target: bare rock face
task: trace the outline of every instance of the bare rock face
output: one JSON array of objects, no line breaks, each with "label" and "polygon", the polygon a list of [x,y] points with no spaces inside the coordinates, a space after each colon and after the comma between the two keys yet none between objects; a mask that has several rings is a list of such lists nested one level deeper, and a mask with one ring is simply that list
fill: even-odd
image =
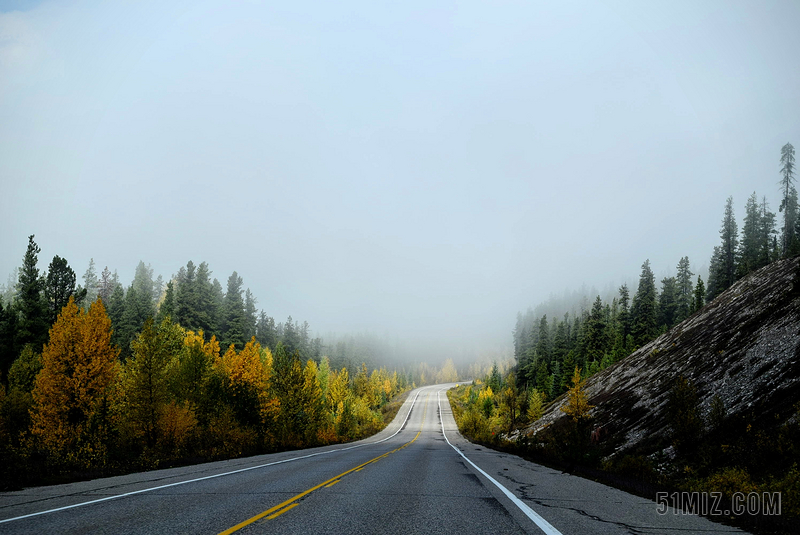
[{"label": "bare rock face", "polygon": [[[658,441],[668,433],[665,406],[674,379],[680,374],[696,386],[702,408],[707,411],[715,394],[721,395],[728,415],[745,414],[756,419],[771,418],[777,426],[795,413],[794,406],[800,399],[800,301],[799,258],[774,262],[739,281],[704,308],[666,333],[619,362],[588,379],[586,386],[595,426],[603,428],[618,452]],[[566,415],[559,409],[567,401],[563,395],[548,407],[543,417],[522,432],[532,436]]]}]

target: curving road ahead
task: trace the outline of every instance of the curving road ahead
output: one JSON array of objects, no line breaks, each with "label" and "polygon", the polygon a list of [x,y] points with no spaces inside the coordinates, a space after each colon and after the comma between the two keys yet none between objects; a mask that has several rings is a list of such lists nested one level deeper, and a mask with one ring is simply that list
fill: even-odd
[{"label": "curving road ahead", "polygon": [[0,494],[0,533],[241,533],[334,533],[493,533],[603,534],[630,533],[743,533],[699,517],[679,514],[658,515],[655,502],[469,443],[458,434],[445,393],[447,384],[413,390],[395,419],[384,431],[368,439],[350,444],[302,450]]}]

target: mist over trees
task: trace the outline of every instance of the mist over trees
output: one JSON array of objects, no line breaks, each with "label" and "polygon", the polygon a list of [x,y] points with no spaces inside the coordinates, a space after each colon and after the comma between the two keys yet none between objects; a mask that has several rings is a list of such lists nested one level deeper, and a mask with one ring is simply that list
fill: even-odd
[{"label": "mist over trees", "polygon": [[44,273],[37,268],[40,250],[32,235],[14,283],[3,289],[0,309],[0,473],[8,483],[85,470],[126,471],[193,459],[214,459],[349,440],[376,433],[400,406],[390,400],[415,385],[458,381],[459,374],[451,358],[436,366],[423,362],[393,363],[396,354],[389,344],[369,335],[333,337],[329,345],[313,335],[309,323],[288,318],[280,323],[256,306],[258,301],[235,270],[226,280],[225,291],[206,263],[190,261],[166,282],[141,260],[136,267],[133,280],[126,288],[107,266],[98,278],[93,258],[80,283],[66,259],[56,255]]},{"label": "mist over trees", "polygon": [[741,229],[736,219],[733,197],[726,198],[719,232],[720,242],[714,249],[710,258],[708,280],[704,281],[699,275],[695,281],[689,257],[683,257],[676,263],[676,276],[663,278],[658,287],[648,259],[642,265],[638,284],[633,295],[625,283],[619,288],[617,294],[605,299],[598,295],[591,307],[581,293],[572,293],[572,299],[554,300],[563,309],[568,308],[564,303],[583,301],[579,311],[571,310],[556,318],[540,311],[554,308],[553,301],[519,315],[513,332],[516,382],[535,389],[549,400],[566,392],[575,366],[587,377],[611,365],[687,318],[712,300],[742,277],[776,260],[800,255],[800,228],[794,174],[794,147],[788,143],[781,150],[780,210],[782,214],[782,228],[777,230],[778,217],[770,209],[766,197],[759,197],[755,191],[746,201]]}]

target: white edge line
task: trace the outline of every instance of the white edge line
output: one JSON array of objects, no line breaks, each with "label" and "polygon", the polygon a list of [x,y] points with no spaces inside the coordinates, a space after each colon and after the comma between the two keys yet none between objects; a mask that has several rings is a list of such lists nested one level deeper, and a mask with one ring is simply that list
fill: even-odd
[{"label": "white edge line", "polygon": [[359,444],[343,448],[310,454],[240,469],[232,471],[163,485],[111,496],[52,509],[0,520],[0,524],[75,508],[157,490],[192,483],[239,473],[252,470],[326,454],[354,449],[368,445],[378,444],[387,441],[399,433],[403,428],[407,422],[414,405],[422,389],[420,389],[413,400],[404,420],[397,431],[391,435],[383,439],[373,442]]},{"label": "white edge line", "polygon": [[446,389],[442,389],[437,392],[437,399],[439,407],[439,413],[442,430],[445,439],[449,445],[475,469],[503,492],[503,494],[507,497],[547,535],[563,535],[557,529],[550,524],[530,507],[523,502],[505,487],[493,478],[468,458],[464,454],[450,442],[445,433],[441,403],[440,393]]}]

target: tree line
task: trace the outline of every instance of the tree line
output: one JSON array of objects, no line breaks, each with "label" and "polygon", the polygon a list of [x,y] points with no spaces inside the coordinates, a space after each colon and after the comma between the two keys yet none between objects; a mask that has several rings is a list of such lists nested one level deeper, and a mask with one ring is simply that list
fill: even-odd
[{"label": "tree line", "polygon": [[172,463],[221,458],[356,439],[379,431],[400,405],[389,401],[410,387],[435,380],[456,381],[458,372],[450,359],[439,370],[426,364],[399,371],[353,364],[349,349],[338,348],[337,355],[349,365],[340,367],[324,353],[322,339],[311,337],[309,325],[291,320],[278,324],[263,311],[256,313],[255,298],[235,271],[228,279],[225,293],[204,262],[196,266],[191,261],[166,283],[141,261],[127,290],[106,267],[98,278],[92,260],[81,285],[66,260],[56,255],[44,274],[38,268],[39,247],[31,235],[12,293],[6,289],[0,303],[0,466],[6,486],[41,481],[61,475],[100,471],[106,473],[156,467]]},{"label": "tree line", "polygon": [[567,391],[577,366],[586,378],[611,365],[684,320],[715,298],[740,278],[778,259],[800,255],[800,222],[795,174],[795,155],[793,146],[788,142],[781,150],[780,166],[780,219],[770,209],[765,197],[760,198],[755,192],[748,198],[740,237],[731,196],[726,201],[720,233],[720,245],[715,246],[711,257],[707,285],[699,275],[695,281],[688,256],[681,258],[677,263],[675,276],[662,279],[659,291],[648,259],[643,263],[636,292],[632,295],[627,285],[620,286],[617,297],[604,303],[598,295],[590,309],[573,315],[566,313],[563,318],[548,318],[546,314],[538,317],[529,309],[526,314],[518,314],[513,333],[516,383],[535,390],[550,400]]}]

